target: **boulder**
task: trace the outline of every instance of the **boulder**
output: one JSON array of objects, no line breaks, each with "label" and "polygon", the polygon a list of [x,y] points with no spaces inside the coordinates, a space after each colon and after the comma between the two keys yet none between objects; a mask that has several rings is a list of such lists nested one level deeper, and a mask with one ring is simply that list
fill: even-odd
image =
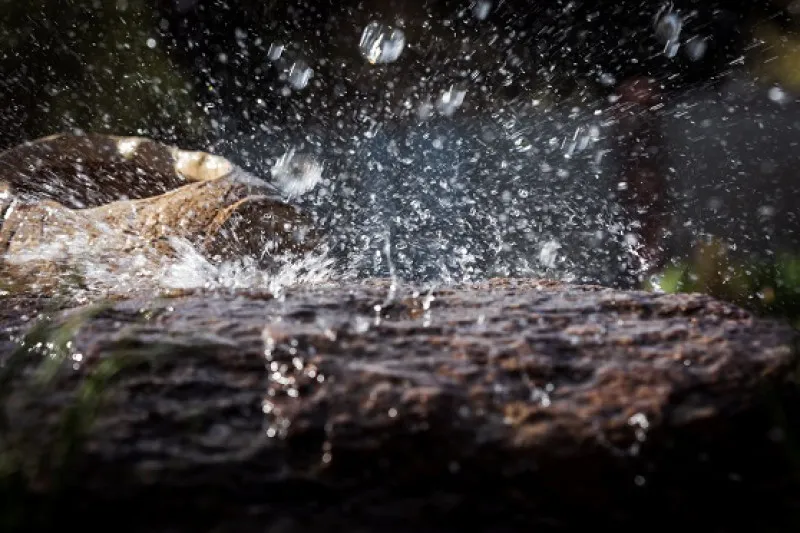
[{"label": "boulder", "polygon": [[11,340],[0,343],[1,449],[6,503],[28,527],[33,517],[55,517],[52,528],[105,526],[134,531],[454,531],[469,523],[483,531],[562,531],[610,526],[623,531],[671,531],[686,524],[709,531],[766,531],[771,523],[789,524],[798,498],[791,412],[797,336],[789,326],[755,317],[738,308],[698,294],[667,295],[529,280],[494,280],[478,284],[428,288],[378,281],[290,287],[279,296],[252,291],[225,293],[186,292],[153,300],[136,299],[49,313],[49,319],[32,324],[20,316],[43,303],[18,299],[19,311],[0,315]]},{"label": "boulder", "polygon": [[141,280],[152,278],[173,262],[185,243],[210,260],[222,261],[254,256],[265,268],[279,254],[298,252],[314,245],[309,222],[302,212],[282,199],[273,185],[248,174],[221,157],[199,152],[188,152],[145,139],[94,135],[55,135],[0,153],[0,268],[5,279],[39,292],[51,293],[67,281],[84,276],[90,267],[105,269],[111,279],[125,275]]}]

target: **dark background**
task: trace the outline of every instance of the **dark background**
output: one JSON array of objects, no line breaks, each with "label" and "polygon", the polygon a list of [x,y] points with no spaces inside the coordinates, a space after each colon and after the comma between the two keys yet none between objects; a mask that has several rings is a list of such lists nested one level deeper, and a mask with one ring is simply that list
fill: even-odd
[{"label": "dark background", "polygon": [[[619,82],[634,76],[655,76],[669,95],[720,80],[746,55],[756,56],[754,33],[766,23],[791,33],[796,25],[789,2],[760,0],[743,1],[551,1],[493,0],[486,20],[474,19],[471,0],[411,1],[348,0],[339,2],[184,0],[3,0],[0,4],[0,97],[3,104],[0,145],[6,146],[68,126],[143,132],[188,143],[207,143],[226,133],[255,130],[262,121],[282,120],[282,127],[327,127],[344,110],[365,109],[377,120],[383,114],[394,120],[409,114],[396,100],[462,82],[475,85],[474,71],[480,71],[480,91],[472,91],[467,107],[474,112],[490,110],[540,91],[557,100],[572,95],[590,97],[613,90],[615,84],[597,83],[604,73]],[[400,61],[376,68],[367,64],[356,52],[362,28],[372,19],[404,27],[409,43]],[[273,42],[285,43],[298,56],[309,58],[316,73],[311,91],[287,98],[280,95],[279,71],[271,67],[266,53]],[[706,39],[708,48],[701,60],[692,61],[683,54],[668,59],[654,31],[654,16],[669,6],[684,19],[683,40],[697,35]],[[188,123],[186,112],[217,120],[213,125]],[[153,38],[154,50],[146,45]]]}]

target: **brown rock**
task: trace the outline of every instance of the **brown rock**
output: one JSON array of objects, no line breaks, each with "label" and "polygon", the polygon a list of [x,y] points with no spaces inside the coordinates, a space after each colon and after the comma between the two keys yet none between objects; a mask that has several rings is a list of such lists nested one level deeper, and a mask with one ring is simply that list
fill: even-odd
[{"label": "brown rock", "polygon": [[91,135],[80,137],[59,134],[0,153],[0,207],[3,213],[0,240],[4,276],[47,293],[60,285],[68,273],[81,273],[87,265],[108,268],[112,273],[123,270],[145,279],[159,272],[177,254],[172,239],[182,239],[196,247],[199,253],[218,261],[252,255],[267,263],[270,256],[311,246],[309,222],[296,208],[280,199],[274,187],[241,171],[225,159],[200,152],[186,152],[144,139]]},{"label": "brown rock", "polygon": [[213,180],[231,172],[234,166],[224,158],[201,152],[190,152],[163,145],[144,138],[111,136],[92,134],[81,136],[65,134],[57,134],[20,145],[0,154],[0,176],[21,196],[26,198],[55,200],[69,208],[78,209],[103,205],[123,198],[134,199],[147,198],[168,192],[188,183]]},{"label": "brown rock", "polygon": [[[4,349],[3,368],[18,369],[0,385],[5,392],[3,443],[28,493],[58,496],[58,526],[102,520],[92,509],[114,511],[114,522],[149,532],[168,525],[180,531],[265,531],[274,526],[289,531],[452,531],[467,520],[484,531],[574,530],[611,525],[622,531],[670,531],[684,523],[710,531],[748,531],[785,518],[798,493],[790,459],[791,424],[778,424],[777,398],[792,389],[789,382],[795,363],[796,332],[779,323],[757,319],[737,308],[700,295],[662,295],[512,279],[427,291],[401,286],[395,299],[387,302],[388,282],[293,288],[278,300],[266,294],[197,294],[152,302],[132,300],[93,310],[77,309],[58,315],[55,321],[73,328],[40,355]],[[48,368],[53,377],[44,385],[31,384],[36,368]]]}]

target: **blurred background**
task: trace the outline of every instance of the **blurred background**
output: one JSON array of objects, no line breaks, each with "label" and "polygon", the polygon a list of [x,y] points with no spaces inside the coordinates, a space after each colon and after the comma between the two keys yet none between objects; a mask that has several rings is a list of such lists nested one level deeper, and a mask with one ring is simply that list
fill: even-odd
[{"label": "blurred background", "polygon": [[322,180],[299,199],[325,231],[342,276],[388,275],[431,282],[467,281],[492,276],[539,276],[624,287],[704,291],[761,311],[800,320],[800,8],[798,0],[547,0],[368,0],[310,1],[284,0],[0,0],[0,150],[55,132],[94,132],[142,136],[223,155],[265,179],[272,179],[277,161],[287,153],[323,167]]}]

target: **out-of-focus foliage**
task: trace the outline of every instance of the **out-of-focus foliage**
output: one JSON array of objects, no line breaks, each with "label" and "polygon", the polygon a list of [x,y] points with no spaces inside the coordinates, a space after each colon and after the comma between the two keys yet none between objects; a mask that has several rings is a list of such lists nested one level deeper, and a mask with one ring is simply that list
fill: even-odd
[{"label": "out-of-focus foliage", "polygon": [[750,60],[751,68],[767,82],[778,83],[787,89],[795,92],[800,91],[800,38],[787,32],[775,24],[765,24],[756,26],[754,34],[756,38],[764,44],[757,53]]},{"label": "out-of-focus foliage", "polygon": [[667,268],[659,277],[658,286],[667,293],[684,292],[699,292],[711,295],[737,304],[760,313],[781,316],[789,319],[800,328],[800,255],[785,253],[771,261],[744,262],[732,260],[725,247],[718,242],[712,241],[698,246],[691,260]]},{"label": "out-of-focus foliage", "polygon": [[146,0],[70,1],[35,0],[0,0],[0,59],[3,69],[3,79],[0,85],[0,140],[9,139],[12,145],[27,138],[62,131],[80,130],[124,134],[149,134],[155,131],[166,137],[186,138],[196,135],[203,129],[202,114],[198,112],[190,76],[158,46],[160,18]]}]

